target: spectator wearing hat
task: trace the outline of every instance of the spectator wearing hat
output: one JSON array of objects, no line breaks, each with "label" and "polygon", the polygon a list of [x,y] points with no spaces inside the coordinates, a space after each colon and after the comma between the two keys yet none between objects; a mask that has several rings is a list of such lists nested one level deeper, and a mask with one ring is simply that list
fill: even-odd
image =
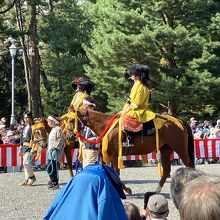
[{"label": "spectator wearing hat", "polygon": [[162,220],[166,220],[169,213],[168,204],[168,202],[164,196],[160,194],[156,194],[151,196],[150,197],[148,201],[146,211],[146,215],[147,219],[153,220],[158,219]]},{"label": "spectator wearing hat", "polygon": [[60,125],[59,121],[56,117],[52,116],[50,116],[47,118],[48,124],[52,129],[48,137],[48,157],[47,170],[50,180],[49,188],[51,189],[55,189],[59,188],[58,181],[58,163],[61,161],[64,148],[64,135],[61,128],[58,126]]},{"label": "spectator wearing hat", "polygon": [[33,117],[31,112],[29,111],[25,111],[23,114],[23,116],[25,124],[21,131],[20,140],[19,156],[20,154],[23,158],[23,162],[25,178],[23,182],[19,185],[24,186],[26,185],[31,186],[36,180],[36,178],[33,171],[34,171],[29,159],[31,156],[31,152],[30,152],[32,147],[31,145],[32,133]]}]

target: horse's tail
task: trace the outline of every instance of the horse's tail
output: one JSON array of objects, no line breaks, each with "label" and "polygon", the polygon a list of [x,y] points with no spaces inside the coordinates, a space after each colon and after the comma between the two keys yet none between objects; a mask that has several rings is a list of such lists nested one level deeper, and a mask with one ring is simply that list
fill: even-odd
[{"label": "horse's tail", "polygon": [[188,135],[188,151],[189,157],[191,161],[193,166],[195,166],[194,161],[195,158],[194,153],[194,139],[190,125],[186,122],[184,122],[184,126],[186,127]]}]

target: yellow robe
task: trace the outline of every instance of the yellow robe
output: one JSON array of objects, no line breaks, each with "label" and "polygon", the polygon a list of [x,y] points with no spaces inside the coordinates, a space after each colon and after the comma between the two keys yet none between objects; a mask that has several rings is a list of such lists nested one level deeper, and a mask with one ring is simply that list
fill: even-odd
[{"label": "yellow robe", "polygon": [[[85,92],[76,92],[74,95],[70,104],[70,106],[72,106],[75,108],[73,109],[78,109],[82,107],[83,105],[83,99],[84,99],[89,95]],[[68,113],[65,114],[61,116],[61,120],[68,120]],[[65,124],[64,127],[66,126]]]},{"label": "yellow robe", "polygon": [[86,92],[76,92],[74,96],[73,97],[72,102],[71,100],[70,106],[74,106],[75,109],[79,109],[80,108],[83,106],[83,99],[84,99],[88,96]]},{"label": "yellow robe", "polygon": [[149,103],[150,91],[146,86],[139,81],[135,82],[131,90],[130,98],[131,104],[126,103],[123,109],[123,111],[129,111],[126,113],[128,116],[135,117],[139,122],[144,123],[148,121],[147,116],[147,111],[149,110],[148,103]]}]

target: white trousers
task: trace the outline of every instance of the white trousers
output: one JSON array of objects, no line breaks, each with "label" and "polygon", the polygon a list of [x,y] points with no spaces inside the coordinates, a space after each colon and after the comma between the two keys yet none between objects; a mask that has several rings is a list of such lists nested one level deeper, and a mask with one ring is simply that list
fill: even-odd
[{"label": "white trousers", "polygon": [[32,165],[28,163],[30,162],[28,160],[30,153],[31,152],[25,152],[23,155],[23,163],[25,178],[27,180],[34,175]]}]

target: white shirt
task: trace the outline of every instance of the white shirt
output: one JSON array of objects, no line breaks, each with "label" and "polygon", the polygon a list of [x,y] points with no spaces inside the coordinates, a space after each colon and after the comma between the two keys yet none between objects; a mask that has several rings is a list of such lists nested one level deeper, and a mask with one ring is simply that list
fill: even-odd
[{"label": "white shirt", "polygon": [[52,149],[56,140],[56,132],[55,128],[52,128],[51,132],[49,133],[48,142],[48,151]]}]

